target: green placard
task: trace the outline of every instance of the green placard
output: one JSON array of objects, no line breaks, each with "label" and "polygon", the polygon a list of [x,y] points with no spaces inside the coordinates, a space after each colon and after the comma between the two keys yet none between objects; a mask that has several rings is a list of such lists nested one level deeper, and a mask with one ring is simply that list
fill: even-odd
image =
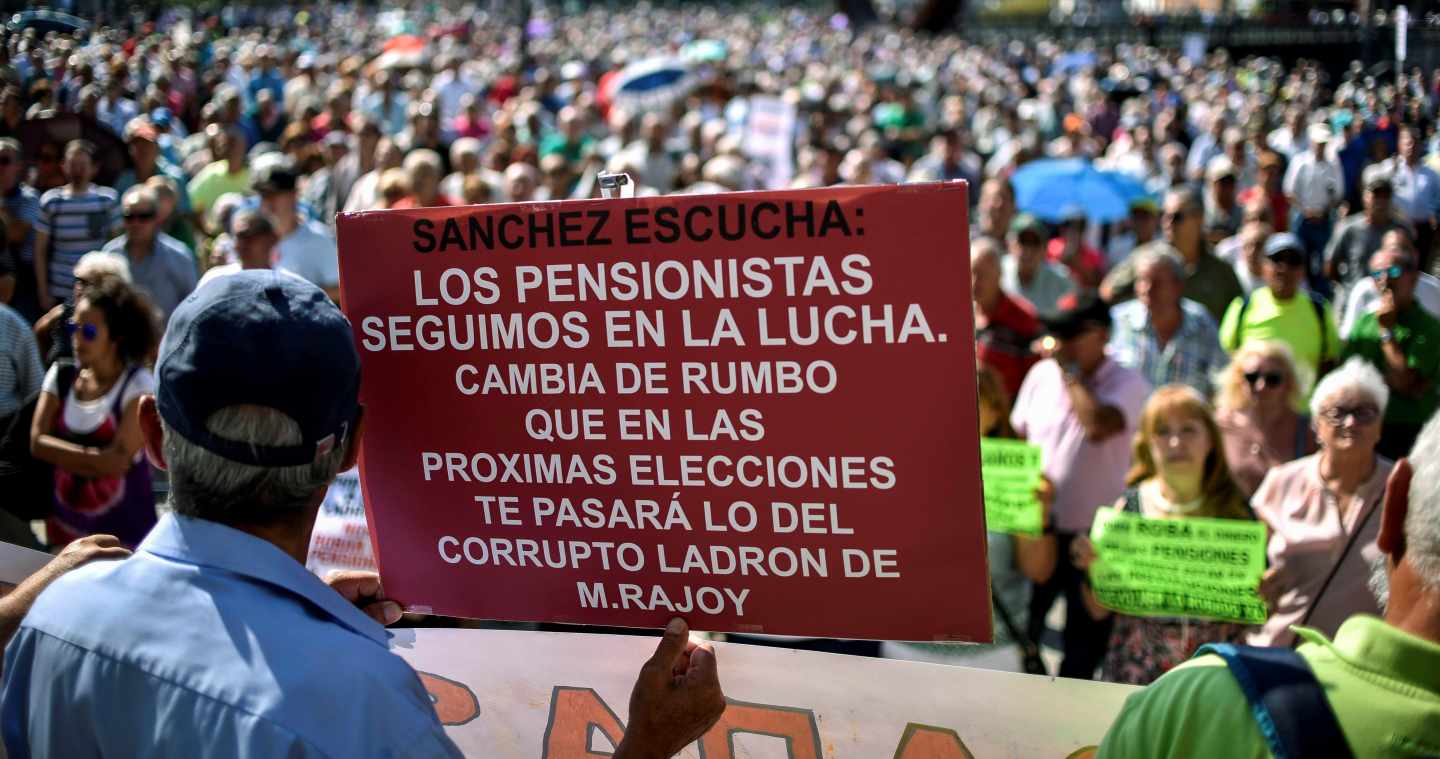
[{"label": "green placard", "polygon": [[1097,601],[1107,608],[1130,615],[1192,617],[1256,624],[1266,621],[1268,607],[1256,592],[1265,567],[1266,529],[1260,522],[1211,518],[1151,519],[1109,508],[1098,509],[1090,533],[1097,557],[1090,570],[1090,579]]},{"label": "green placard", "polygon": [[993,531],[1019,534],[1037,537],[1042,534],[1043,524],[1042,506],[1034,494],[1042,474],[1040,450],[1038,446],[1021,441],[993,438],[982,438],[980,447],[987,528]]}]

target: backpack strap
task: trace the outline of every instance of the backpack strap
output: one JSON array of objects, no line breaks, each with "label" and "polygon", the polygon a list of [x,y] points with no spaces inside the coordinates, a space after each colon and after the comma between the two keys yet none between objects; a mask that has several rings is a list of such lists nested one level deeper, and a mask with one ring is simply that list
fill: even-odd
[{"label": "backpack strap", "polygon": [[1320,339],[1320,346],[1321,364],[1325,361],[1327,347],[1328,345],[1328,327],[1324,309],[1325,303],[1323,297],[1313,292],[1307,290],[1307,294],[1315,313],[1319,327]]},{"label": "backpack strap", "polygon": [[1241,307],[1237,315],[1235,340],[1234,341],[1237,350],[1244,345],[1245,319],[1246,315],[1251,303],[1251,293],[1244,293],[1242,297]]},{"label": "backpack strap", "polygon": [[1196,652],[1196,656],[1212,653],[1223,659],[1246,697],[1258,727],[1275,759],[1298,759],[1303,757],[1324,756],[1336,759],[1353,759],[1353,754],[1322,688],[1305,660],[1294,649],[1250,647],[1226,643],[1203,644]]}]

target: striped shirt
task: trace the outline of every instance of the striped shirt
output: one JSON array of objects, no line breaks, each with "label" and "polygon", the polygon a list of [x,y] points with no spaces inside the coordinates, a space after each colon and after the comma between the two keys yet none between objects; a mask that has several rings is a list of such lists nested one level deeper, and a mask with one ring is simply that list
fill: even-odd
[{"label": "striped shirt", "polygon": [[59,301],[68,298],[73,290],[73,270],[80,257],[88,252],[101,249],[121,229],[121,209],[117,193],[111,188],[92,185],[82,194],[74,195],[68,185],[49,190],[41,197],[39,218],[36,225],[37,231],[49,234],[48,261],[48,293]]},{"label": "striped shirt", "polygon": [[31,225],[31,229],[21,243],[10,247],[10,251],[15,257],[17,263],[30,264],[33,260],[33,252],[35,233],[34,227],[39,215],[39,194],[29,185],[20,183],[3,197],[6,211],[17,220]]},{"label": "striped shirt", "polygon": [[26,320],[18,312],[0,303],[0,419],[10,416],[40,389],[43,373],[36,341]]}]

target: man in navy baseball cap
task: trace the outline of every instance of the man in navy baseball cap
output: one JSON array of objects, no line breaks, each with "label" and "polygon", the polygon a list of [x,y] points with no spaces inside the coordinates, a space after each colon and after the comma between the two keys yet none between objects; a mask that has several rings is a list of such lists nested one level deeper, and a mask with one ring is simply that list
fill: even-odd
[{"label": "man in navy baseball cap", "polygon": [[[359,415],[360,364],[349,322],[321,290],[298,278],[270,270],[239,271],[223,288],[208,288],[175,310],[159,352],[157,403],[159,414],[169,429],[202,448],[235,463],[261,467],[306,466],[342,450],[353,440]],[[212,415],[228,407],[258,406],[283,414],[295,422],[300,439],[292,443],[264,445],[251,441],[240,442],[214,434],[206,425]]]},{"label": "man in navy baseball cap", "polygon": [[[321,289],[300,278],[269,270],[249,270],[222,277],[190,294],[174,311],[158,358],[158,395],[143,397],[139,409],[149,457],[170,472],[172,513],[165,514],[129,560],[90,563],[56,580],[38,599],[8,647],[0,713],[12,756],[368,756],[459,757],[415,671],[387,649],[386,625],[402,616],[373,573],[332,574],[324,583],[304,568],[317,509],[338,472],[355,465],[363,429],[359,360],[349,322]],[[714,724],[725,706],[710,646],[691,642],[684,620],[675,619],[638,678],[627,732],[614,757],[672,756]],[[136,729],[136,715],[162,715],[165,730]]]}]

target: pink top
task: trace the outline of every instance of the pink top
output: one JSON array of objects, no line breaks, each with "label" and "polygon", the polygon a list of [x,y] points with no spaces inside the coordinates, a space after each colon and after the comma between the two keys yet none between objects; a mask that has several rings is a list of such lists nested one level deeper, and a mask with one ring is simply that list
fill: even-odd
[{"label": "pink top", "polygon": [[1051,358],[1036,364],[1025,377],[1015,403],[1011,421],[1016,432],[1041,448],[1044,473],[1055,485],[1054,520],[1057,531],[1069,533],[1088,533],[1095,511],[1116,501],[1126,489],[1124,479],[1131,463],[1131,447],[1143,408],[1152,388],[1142,375],[1107,358],[1087,384],[1100,403],[1118,408],[1125,420],[1125,430],[1098,443],[1090,441],[1072,407],[1059,364]]},{"label": "pink top", "polygon": [[1295,637],[1288,627],[1301,622],[1358,525],[1359,535],[1305,624],[1332,638],[1344,620],[1355,613],[1380,614],[1378,605],[1368,586],[1370,559],[1380,553],[1375,541],[1380,525],[1380,504],[1393,463],[1377,455],[1375,470],[1345,509],[1347,517],[1342,525],[1339,504],[1325,487],[1319,471],[1320,453],[1273,468],[1250,501],[1256,514],[1271,529],[1267,549],[1268,565],[1276,570],[1274,585],[1280,589],[1267,622],[1247,640],[1250,644],[1264,646],[1292,646]]}]

